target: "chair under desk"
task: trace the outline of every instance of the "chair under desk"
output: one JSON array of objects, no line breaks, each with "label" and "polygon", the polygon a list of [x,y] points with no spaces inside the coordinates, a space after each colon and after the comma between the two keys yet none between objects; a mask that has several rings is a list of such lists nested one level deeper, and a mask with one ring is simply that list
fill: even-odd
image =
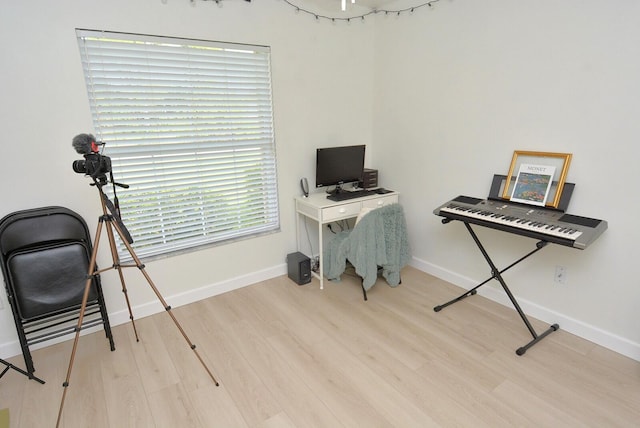
[{"label": "chair under desk", "polygon": [[312,275],[319,279],[321,289],[324,289],[323,266],[323,229],[324,225],[337,221],[356,218],[363,208],[369,208],[373,209],[394,203],[398,203],[399,194],[396,192],[392,192],[384,194],[375,194],[342,201],[332,201],[328,199],[325,192],[311,194],[307,197],[295,197],[296,219],[296,228],[297,250],[301,252],[301,241],[300,226],[301,220],[311,219],[317,223],[317,228],[319,248],[318,252],[319,262],[318,270],[312,272]]}]

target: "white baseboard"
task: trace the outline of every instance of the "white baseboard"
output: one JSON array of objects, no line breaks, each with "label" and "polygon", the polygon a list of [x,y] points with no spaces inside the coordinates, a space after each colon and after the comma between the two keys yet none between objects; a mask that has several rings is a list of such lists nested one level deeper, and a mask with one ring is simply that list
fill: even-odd
[{"label": "white baseboard", "polygon": [[[640,362],[640,344],[601,329],[539,305],[522,298],[515,296],[522,309],[527,315],[550,324],[558,323],[563,330]],[[424,272],[439,278],[459,287],[463,290],[471,289],[477,285],[477,281],[419,259],[413,258],[410,265]],[[512,308],[512,304],[506,295],[502,290],[491,287],[482,287],[478,289],[478,294],[503,305]]]},{"label": "white baseboard", "polygon": [[[286,274],[287,270],[286,263],[277,266],[251,273],[182,293],[170,296],[162,296],[172,307],[178,307],[250,285],[279,276]],[[156,299],[146,303],[131,307],[136,320],[142,318],[165,311]],[[18,339],[12,342],[0,344],[0,358],[9,358],[22,353]],[[109,314],[109,320],[112,327],[130,322],[128,310],[126,308]],[[72,334],[58,338],[30,347],[31,351],[37,349],[73,339]],[[97,326],[82,331],[82,335],[89,334],[101,330],[101,326]]]}]

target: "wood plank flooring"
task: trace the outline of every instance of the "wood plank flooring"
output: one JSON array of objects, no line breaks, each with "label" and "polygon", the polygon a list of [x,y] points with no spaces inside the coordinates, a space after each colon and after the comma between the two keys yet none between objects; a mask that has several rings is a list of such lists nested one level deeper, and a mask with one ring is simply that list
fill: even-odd
[{"label": "wood plank flooring", "polygon": [[[136,343],[130,323],[113,328],[117,351],[111,352],[102,332],[81,337],[64,406],[63,427],[263,427],[636,427],[640,425],[640,363],[562,331],[554,332],[520,357],[514,352],[531,338],[516,312],[476,295],[436,313],[431,308],[458,295],[462,290],[410,267],[403,270],[401,286],[392,289],[381,278],[369,293],[369,300],[364,303],[357,279],[346,275],[340,283],[328,283],[322,292],[316,282],[300,287],[284,276],[172,310],[174,314],[221,386],[216,387],[166,312],[135,321],[141,341]],[[54,427],[71,350],[70,341],[32,352],[37,375],[48,382],[43,386],[11,370],[0,381],[0,408],[9,407],[12,427]],[[23,368],[21,355],[8,361]],[[531,320],[538,332],[547,325]]]}]

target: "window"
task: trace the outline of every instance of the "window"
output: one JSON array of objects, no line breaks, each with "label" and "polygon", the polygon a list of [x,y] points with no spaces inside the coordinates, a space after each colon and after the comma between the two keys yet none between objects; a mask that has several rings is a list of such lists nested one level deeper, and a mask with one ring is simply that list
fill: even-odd
[{"label": "window", "polygon": [[[76,30],[80,50],[96,137],[106,142],[104,154],[111,157],[114,181],[130,185],[129,189],[117,189],[122,218],[134,239],[134,247],[138,257],[155,256],[279,230],[275,151],[271,94],[270,51],[268,47],[84,30]],[[130,258],[123,244],[118,241],[118,251],[125,260]]]}]

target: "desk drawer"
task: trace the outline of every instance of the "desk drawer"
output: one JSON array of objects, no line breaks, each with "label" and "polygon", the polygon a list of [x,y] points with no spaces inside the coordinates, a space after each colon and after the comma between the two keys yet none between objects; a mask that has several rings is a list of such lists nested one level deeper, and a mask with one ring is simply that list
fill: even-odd
[{"label": "desk drawer", "polygon": [[377,208],[394,203],[398,203],[398,196],[397,194],[391,195],[373,199],[366,200],[362,202],[364,208]]},{"label": "desk drawer", "polygon": [[327,222],[347,218],[356,217],[360,211],[362,206],[362,202],[354,202],[346,204],[324,208],[322,211],[323,222]]}]

